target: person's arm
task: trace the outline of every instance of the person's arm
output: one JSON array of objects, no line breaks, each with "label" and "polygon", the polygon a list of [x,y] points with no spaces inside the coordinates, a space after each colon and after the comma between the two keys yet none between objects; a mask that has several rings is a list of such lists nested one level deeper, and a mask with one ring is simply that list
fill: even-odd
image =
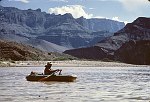
[{"label": "person's arm", "polygon": [[51,72],[55,72],[60,70],[58,69],[54,70],[50,70]]},{"label": "person's arm", "polygon": [[57,71],[62,71],[62,69],[57,69]]},{"label": "person's arm", "polygon": [[51,70],[52,73],[60,71],[60,74],[62,70],[61,69],[57,69],[55,70]]}]

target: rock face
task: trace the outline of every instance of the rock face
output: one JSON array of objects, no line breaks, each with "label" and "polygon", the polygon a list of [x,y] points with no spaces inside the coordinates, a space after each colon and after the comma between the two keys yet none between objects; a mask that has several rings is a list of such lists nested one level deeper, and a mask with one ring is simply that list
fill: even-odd
[{"label": "rock face", "polygon": [[[86,58],[88,57],[83,57],[85,52],[86,53],[90,55],[85,55],[90,57],[87,58],[89,59],[95,59],[100,60],[106,58],[108,58],[112,60],[117,60],[128,63],[141,64],[148,64],[149,62],[149,57],[142,57],[145,56],[149,56],[148,49],[149,49],[150,33],[150,18],[140,17],[139,17],[132,23],[127,24],[124,28],[114,34],[114,36],[110,37],[107,38],[94,45],[94,47],[92,47],[84,48],[84,50],[80,49],[70,50],[63,52],[69,54],[70,54],[77,57],[82,56],[82,58]],[[98,48],[98,51],[94,53],[92,51],[90,54],[91,49],[93,50],[93,49],[97,50]],[[99,55],[93,58],[92,56],[96,56],[94,55]],[[135,44],[132,43],[134,40]],[[148,41],[143,41],[143,40],[147,40]],[[138,58],[136,61],[135,58]],[[145,48],[147,46],[148,48]],[[128,54],[128,56],[125,55]],[[145,46],[145,47],[141,47],[144,46]],[[136,51],[137,49],[137,53]],[[134,51],[134,55],[133,53]],[[114,54],[115,52],[115,56]],[[139,57],[136,57],[137,56]]]},{"label": "rock face", "polygon": [[113,57],[109,55],[104,51],[106,50],[102,50],[104,49],[96,46],[94,46],[92,47],[82,48],[70,50],[65,51],[64,53],[74,56],[78,58],[84,59],[88,59],[99,60],[101,58],[102,59],[106,58],[110,58]]},{"label": "rock face", "polygon": [[54,56],[47,55],[49,54],[42,51],[37,49],[30,46],[26,46],[22,44],[19,44],[15,42],[9,42],[1,40],[0,41],[0,60],[12,60],[16,61],[21,60],[49,60]]},{"label": "rock face", "polygon": [[36,61],[35,60],[39,61],[39,60],[41,61],[42,60],[46,61],[51,60],[72,60],[77,58],[64,54],[62,54],[55,52],[48,52],[48,53],[38,49],[34,47],[22,44],[16,43],[17,42],[12,42],[8,41],[0,40],[0,61],[7,61],[5,60],[9,61],[8,60],[12,61],[10,60],[15,61],[27,61],[32,60]]},{"label": "rock face", "polygon": [[104,39],[106,40],[101,41],[94,46],[98,46],[101,47],[105,49],[111,54],[115,53],[113,52],[115,51],[121,47],[125,42],[127,42],[131,40],[139,41],[140,40],[150,40],[150,18],[140,17],[138,18],[132,23],[127,24],[124,28],[119,31],[115,33],[114,32],[114,36]]},{"label": "rock face", "polygon": [[115,59],[116,60],[127,63],[134,64],[146,64],[150,65],[150,40],[142,40],[138,41],[130,41],[124,44],[116,51],[114,55]]},{"label": "rock face", "polygon": [[[29,9],[27,10],[20,10],[16,8],[12,7],[4,7],[0,6],[0,39],[9,40],[23,43],[28,44],[37,48],[39,48],[46,51],[49,51],[54,52],[52,51],[62,52],[68,49],[73,48],[77,48],[85,46],[93,45],[97,41],[103,40],[105,38],[112,35],[113,34],[112,32],[119,30],[124,27],[124,23],[111,20],[103,19],[86,19],[84,18],[74,19],[71,14],[58,15],[50,14],[43,12],[42,13],[40,9],[34,10]],[[32,42],[37,42],[35,43]]]},{"label": "rock face", "polygon": [[103,31],[108,31],[114,33],[112,32],[116,32],[119,30],[117,29],[122,29],[123,26],[124,28],[124,23],[120,23],[120,22],[107,19],[103,18],[103,19],[94,18],[90,19],[86,19],[82,17],[81,17],[77,19],[77,22],[81,25],[92,31],[96,31],[94,32],[102,30]]}]

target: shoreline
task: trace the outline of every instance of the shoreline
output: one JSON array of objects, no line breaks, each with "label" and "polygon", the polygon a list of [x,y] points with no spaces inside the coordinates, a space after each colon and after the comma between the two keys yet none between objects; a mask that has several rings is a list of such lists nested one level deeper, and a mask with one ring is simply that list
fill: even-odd
[{"label": "shoreline", "polygon": [[54,68],[55,67],[149,67],[149,65],[137,65],[129,64],[118,62],[111,62],[95,61],[88,61],[80,60],[82,61],[78,60],[68,60],[66,61],[14,61],[16,62],[3,61],[0,63],[0,67],[43,67],[48,63],[46,62],[51,62]]}]

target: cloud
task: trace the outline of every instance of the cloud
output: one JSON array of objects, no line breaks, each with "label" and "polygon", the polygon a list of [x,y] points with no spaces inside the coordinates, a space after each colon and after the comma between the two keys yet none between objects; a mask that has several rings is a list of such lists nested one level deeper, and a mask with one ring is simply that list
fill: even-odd
[{"label": "cloud", "polygon": [[93,18],[104,19],[108,19],[106,17],[98,16],[94,16]]},{"label": "cloud", "polygon": [[29,0],[8,0],[11,1],[17,1],[25,3],[29,3]]},{"label": "cloud", "polygon": [[130,23],[127,21],[123,21],[118,18],[120,17],[113,17],[112,20],[122,22],[126,23],[124,24]]},{"label": "cloud", "polygon": [[66,13],[71,13],[74,18],[78,18],[82,16],[86,18],[90,18],[94,15],[93,14],[89,14],[85,12],[83,8],[85,8],[83,6],[79,5],[70,5],[66,6],[52,8],[49,8],[49,13],[53,14],[51,13],[58,14],[62,14],[62,15]]},{"label": "cloud", "polygon": [[112,20],[119,21],[120,21],[119,18],[120,17],[113,17]]},{"label": "cloud", "polygon": [[68,2],[68,0],[48,0],[51,2]]},{"label": "cloud", "polygon": [[82,16],[85,18],[94,18],[107,19],[111,19],[116,21],[123,22],[126,24],[129,23],[127,21],[123,21],[118,18],[120,17],[116,17],[118,16],[112,18],[108,18],[100,16],[94,16],[93,14],[89,14],[85,12],[83,8],[85,8],[83,6],[79,5],[69,5],[67,6],[57,7],[53,8],[49,8],[49,13],[60,14],[62,15],[66,13],[71,13],[74,18],[78,18]]}]

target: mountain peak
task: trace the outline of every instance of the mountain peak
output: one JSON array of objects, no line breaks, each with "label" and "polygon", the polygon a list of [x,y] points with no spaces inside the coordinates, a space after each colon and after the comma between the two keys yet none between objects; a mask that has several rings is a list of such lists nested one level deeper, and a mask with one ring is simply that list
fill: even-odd
[{"label": "mountain peak", "polygon": [[144,17],[140,17],[136,19],[133,23],[134,24],[140,26],[144,28],[150,29],[150,18]]},{"label": "mountain peak", "polygon": [[68,13],[67,13],[61,16],[63,16],[64,17],[73,19],[73,18],[72,14]]},{"label": "mountain peak", "polygon": [[36,10],[36,11],[41,12],[41,9],[39,8],[37,9]]}]

